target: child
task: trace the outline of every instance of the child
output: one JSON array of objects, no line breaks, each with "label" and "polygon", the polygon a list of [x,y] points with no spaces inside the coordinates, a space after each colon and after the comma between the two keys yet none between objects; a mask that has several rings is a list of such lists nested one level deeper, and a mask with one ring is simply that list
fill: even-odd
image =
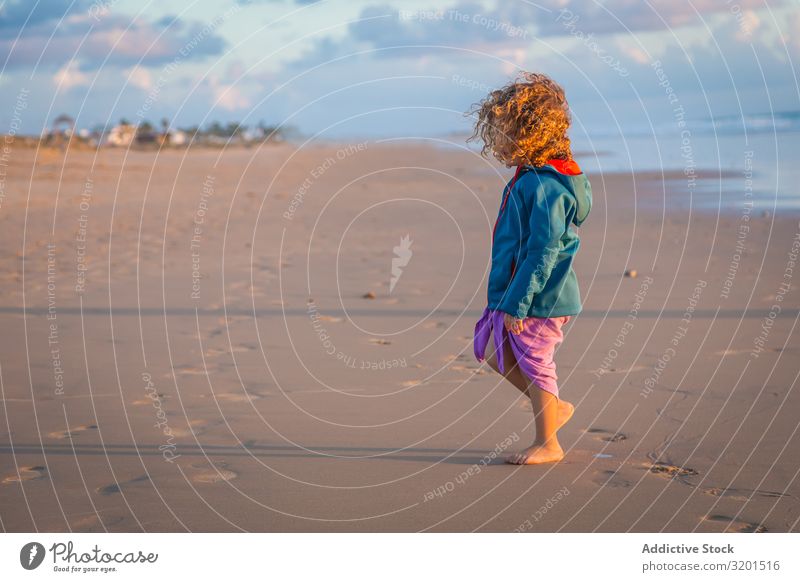
[{"label": "child", "polygon": [[508,167],[517,166],[515,174],[504,190],[493,232],[491,262],[488,284],[488,305],[475,327],[474,350],[478,361],[488,360],[489,365],[530,398],[535,418],[536,436],[532,446],[507,458],[508,463],[533,464],[559,461],[565,456],[555,434],[572,416],[574,406],[560,399],[553,357],[556,346],[563,340],[562,327],[581,310],[580,294],[572,263],[579,246],[579,237],[571,225],[580,226],[589,214],[592,199],[589,181],[573,159],[567,132],[571,119],[563,88],[543,74],[523,73],[517,80],[489,94],[476,108],[477,120],[471,140],[479,137],[483,140],[482,156],[490,152]]}]

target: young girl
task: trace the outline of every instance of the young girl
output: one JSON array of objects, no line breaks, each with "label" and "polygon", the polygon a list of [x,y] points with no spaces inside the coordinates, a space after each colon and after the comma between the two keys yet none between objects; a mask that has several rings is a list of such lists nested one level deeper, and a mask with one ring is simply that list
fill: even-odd
[{"label": "young girl", "polygon": [[579,246],[579,238],[572,226],[580,226],[591,209],[591,186],[572,157],[567,131],[571,120],[563,89],[544,74],[523,73],[517,80],[491,93],[476,107],[477,120],[471,140],[479,137],[483,140],[482,156],[490,152],[508,167],[516,166],[516,173],[504,190],[493,232],[491,267],[488,282],[488,305],[475,327],[474,350],[477,361],[485,361],[531,400],[536,426],[536,438],[530,447],[507,458],[508,463],[533,464],[559,461],[565,456],[555,434],[572,416],[574,406],[560,399],[553,357],[556,346],[563,340],[562,326],[581,311],[580,294],[572,263]]}]

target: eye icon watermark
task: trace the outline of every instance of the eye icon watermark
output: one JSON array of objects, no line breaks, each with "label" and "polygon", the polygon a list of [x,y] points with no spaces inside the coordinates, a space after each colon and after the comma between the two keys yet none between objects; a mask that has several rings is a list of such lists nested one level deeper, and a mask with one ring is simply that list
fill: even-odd
[{"label": "eye icon watermark", "polygon": [[27,570],[33,570],[40,566],[45,557],[45,549],[43,545],[37,542],[29,542],[23,546],[20,552],[20,562],[23,568]]},{"label": "eye icon watermark", "polygon": [[394,256],[391,263],[391,275],[389,293],[391,294],[403,272],[403,268],[407,266],[413,254],[411,247],[412,242],[408,234],[401,238],[398,246],[393,247]]}]

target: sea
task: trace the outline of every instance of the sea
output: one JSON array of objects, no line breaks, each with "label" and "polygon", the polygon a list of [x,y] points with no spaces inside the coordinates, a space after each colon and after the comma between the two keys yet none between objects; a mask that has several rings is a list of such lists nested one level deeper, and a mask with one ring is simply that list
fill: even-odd
[{"label": "sea", "polygon": [[[673,123],[652,128],[628,129],[624,131],[610,129],[571,134],[575,155],[586,172],[644,172],[669,186],[670,206],[687,206],[693,209],[725,212],[739,211],[746,203],[761,212],[800,211],[800,112],[688,121],[683,128]],[[671,175],[680,174],[678,179],[660,177],[662,171]]]},{"label": "sea", "polygon": [[[649,204],[665,204],[671,208],[690,208],[694,210],[725,213],[739,212],[747,205],[760,213],[788,212],[800,214],[800,111],[688,121],[680,127],[674,122],[652,127],[571,129],[570,137],[576,159],[587,174],[608,173],[643,173],[646,178],[664,185],[668,199],[655,200],[648,196]],[[450,137],[454,144],[462,148],[464,143]],[[466,144],[471,149],[479,150],[479,144]]]}]

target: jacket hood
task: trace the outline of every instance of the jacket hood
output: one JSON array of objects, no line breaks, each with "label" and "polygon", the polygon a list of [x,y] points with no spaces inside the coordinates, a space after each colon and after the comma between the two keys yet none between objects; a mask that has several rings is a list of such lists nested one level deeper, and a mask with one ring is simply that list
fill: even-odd
[{"label": "jacket hood", "polygon": [[557,170],[553,165],[548,163],[542,166],[526,166],[529,168],[540,172],[544,171],[552,174],[565,186],[575,199],[576,203],[576,212],[572,221],[576,226],[580,226],[586,219],[591,211],[592,201],[592,195],[591,186],[588,179],[584,173],[570,174],[563,173]]}]

